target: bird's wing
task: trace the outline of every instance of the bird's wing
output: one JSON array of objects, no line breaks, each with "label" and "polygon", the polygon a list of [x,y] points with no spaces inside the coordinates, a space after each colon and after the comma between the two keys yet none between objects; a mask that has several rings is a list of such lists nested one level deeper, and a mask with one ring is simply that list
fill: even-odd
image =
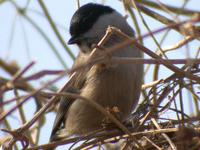
[{"label": "bird's wing", "polygon": [[[55,135],[58,130],[62,128],[63,121],[65,118],[67,112],[69,108],[73,102],[74,100],[73,98],[63,97],[62,97],[60,101],[60,102],[57,114],[56,113],[56,117],[53,125],[52,133],[51,131],[50,141],[54,141],[55,139]],[[71,92],[73,91],[69,91],[67,92]]]},{"label": "bird's wing", "polygon": [[[62,96],[59,106],[54,123],[50,138],[50,141],[54,141],[55,139],[55,135],[58,130],[62,128],[62,124],[63,126],[65,121],[67,115],[66,115],[71,105],[74,101],[74,99],[70,97],[65,97],[67,96],[63,97]],[[83,70],[76,72],[77,74],[75,81],[74,79],[72,85],[67,92],[78,93],[84,85],[86,80],[86,76],[88,69],[84,69],[86,70]],[[74,63],[73,67],[79,66],[80,62],[84,62],[83,57],[82,58],[81,54],[80,52],[77,58]]]}]

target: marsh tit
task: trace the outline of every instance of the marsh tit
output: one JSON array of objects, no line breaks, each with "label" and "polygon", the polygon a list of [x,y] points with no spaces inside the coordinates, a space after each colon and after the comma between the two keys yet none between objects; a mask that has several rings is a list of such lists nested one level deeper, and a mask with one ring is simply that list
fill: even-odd
[{"label": "marsh tit", "polygon": [[[82,96],[97,103],[108,110],[112,110],[113,108],[117,108],[117,117],[121,122],[125,121],[132,111],[134,110],[138,103],[141,87],[143,75],[143,65],[137,64],[116,64],[100,68],[97,65],[78,72],[78,75],[71,88],[71,92],[77,92]],[[79,8],[74,14],[71,20],[70,29],[71,38],[69,39],[68,44],[76,44],[80,50],[73,67],[75,67],[87,61],[92,51],[94,45],[98,43],[105,34],[108,26],[112,26],[118,28],[124,33],[131,37],[134,37],[134,30],[129,25],[123,16],[111,7],[93,3],[89,3]],[[59,109],[58,109],[51,136],[51,141],[58,140],[57,135],[60,130],[65,129],[66,135],[81,135],[100,129],[106,118],[107,117],[83,100],[63,97],[60,103]],[[132,45],[130,45],[113,53],[112,56],[123,57],[133,57],[142,58],[142,52]],[[114,33],[103,46],[104,50],[125,40],[120,36]]]}]

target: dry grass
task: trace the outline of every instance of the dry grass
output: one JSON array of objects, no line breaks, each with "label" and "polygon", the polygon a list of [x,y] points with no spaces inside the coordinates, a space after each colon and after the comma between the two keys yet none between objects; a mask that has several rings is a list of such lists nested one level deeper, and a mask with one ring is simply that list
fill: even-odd
[{"label": "dry grass", "polygon": [[[105,35],[99,43],[94,49],[90,60],[86,63],[72,69],[62,70],[43,70],[25,77],[24,74],[31,69],[36,62],[32,62],[22,69],[15,63],[10,63],[4,60],[0,59],[0,68],[5,72],[10,75],[10,79],[0,75],[0,112],[1,110],[0,119],[3,128],[2,132],[8,132],[0,139],[0,143],[6,149],[16,148],[20,145],[15,142],[20,142],[22,147],[29,150],[51,148],[61,145],[70,144],[70,149],[81,149],[100,148],[128,150],[135,149],[139,149],[152,150],[156,149],[191,150],[198,150],[200,146],[200,123],[199,108],[200,70],[199,66],[200,62],[199,56],[200,48],[194,49],[188,48],[200,42],[200,29],[198,25],[200,21],[200,12],[183,8],[188,2],[184,2],[181,7],[169,6],[157,0],[156,2],[123,0],[121,3],[130,15],[136,29],[137,37],[132,39],[114,27],[109,27]],[[98,63],[140,63],[145,64],[145,79],[151,80],[150,82],[145,80],[142,90],[141,102],[137,109],[129,118],[126,123],[121,123],[111,114],[98,104],[76,94],[63,92],[70,86],[76,76],[76,72],[87,67],[97,64]],[[46,122],[44,117],[47,113],[56,110],[52,105],[58,102],[61,96],[68,96],[81,99],[86,101],[105,115],[116,125],[116,128],[99,130],[80,137],[68,138],[64,140],[42,145],[38,144],[41,129]],[[143,59],[108,57],[115,51],[120,50],[121,47],[132,44],[139,48],[147,57]],[[43,1],[39,0],[39,3],[50,25],[68,54],[72,59],[74,57],[70,49],[66,46]],[[113,32],[125,38],[124,42],[115,45],[104,52],[99,54],[98,50]],[[24,103],[32,99],[34,100],[36,107],[35,115],[28,121],[24,112]],[[165,25],[157,30],[150,30],[150,26],[146,22],[143,16],[145,14],[160,22]],[[68,74],[73,74],[67,83],[63,87],[58,90],[54,91],[48,88]],[[162,42],[165,38],[169,40],[173,35],[172,30],[181,35],[181,40],[167,47],[163,47]],[[17,111],[19,114],[17,120],[21,121],[23,125],[20,128],[13,130],[13,123],[7,119],[12,113]],[[38,80],[48,75],[55,75],[56,77],[52,80],[48,81],[39,88],[30,82]],[[179,52],[182,47],[187,48],[188,56],[180,59],[176,57],[176,59],[170,57],[175,52]],[[156,46],[157,50],[153,50],[145,47],[145,38],[151,38],[151,40]],[[141,34],[141,30],[138,24],[140,21],[148,31],[146,34]],[[16,10],[26,17],[26,13],[12,1],[10,2],[15,6]],[[156,35],[162,32],[166,34],[161,40],[156,40]],[[14,97],[8,100],[4,95],[11,91]],[[15,105],[8,110],[6,106],[15,103]],[[168,13],[167,18],[160,13]],[[171,71],[163,76],[162,73]],[[183,15],[186,19],[180,19]],[[188,57],[192,52],[192,58]],[[20,94],[22,90],[26,94]],[[136,13],[139,19],[136,19]],[[4,5],[2,0],[1,5]]]}]

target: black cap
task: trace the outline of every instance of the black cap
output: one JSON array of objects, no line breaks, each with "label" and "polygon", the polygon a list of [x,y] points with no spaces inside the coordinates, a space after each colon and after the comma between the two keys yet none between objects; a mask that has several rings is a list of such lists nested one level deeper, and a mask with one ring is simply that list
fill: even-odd
[{"label": "black cap", "polygon": [[71,20],[70,25],[70,32],[71,36],[72,36],[68,42],[68,44],[73,44],[77,42],[79,40],[78,37],[82,34],[88,31],[93,25],[101,15],[106,14],[112,13],[115,10],[107,6],[101,5],[99,4],[89,3],[85,5],[84,5],[77,10],[74,14]]}]

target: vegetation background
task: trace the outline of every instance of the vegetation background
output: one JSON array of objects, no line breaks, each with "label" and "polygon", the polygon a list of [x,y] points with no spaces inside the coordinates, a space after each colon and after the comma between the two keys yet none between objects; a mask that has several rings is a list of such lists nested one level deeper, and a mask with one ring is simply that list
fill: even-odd
[{"label": "vegetation background", "polygon": [[[58,97],[62,95],[56,94],[67,81],[68,77],[65,70],[69,70],[78,52],[77,46],[69,46],[66,44],[70,36],[68,30],[71,17],[78,7],[86,3],[91,2],[99,3],[108,5],[114,8],[124,15],[128,16],[128,21],[132,27],[136,30],[136,37],[139,43],[147,48],[142,61],[145,65],[144,85],[140,100],[140,105],[137,110],[131,116],[129,121],[134,124],[128,127],[123,125],[128,131],[121,132],[115,131],[98,135],[88,136],[76,139],[65,140],[62,144],[69,144],[72,149],[90,148],[111,149],[107,143],[120,142],[111,145],[117,149],[151,149],[198,149],[200,146],[199,120],[200,80],[199,68],[200,36],[200,12],[199,8],[200,4],[200,0],[170,0],[166,1],[162,0],[101,0],[96,1],[86,0],[67,0],[63,1],[39,0],[0,0],[0,128],[5,130],[0,131],[0,142],[1,146],[13,149],[20,149],[24,148],[33,149],[55,146],[62,145],[58,142],[48,146],[48,141],[55,115],[56,107],[49,106],[45,105],[50,102],[53,96]],[[39,116],[38,114],[41,110],[45,110]],[[156,57],[160,61],[154,61]],[[152,51],[152,55],[147,54]]]}]

